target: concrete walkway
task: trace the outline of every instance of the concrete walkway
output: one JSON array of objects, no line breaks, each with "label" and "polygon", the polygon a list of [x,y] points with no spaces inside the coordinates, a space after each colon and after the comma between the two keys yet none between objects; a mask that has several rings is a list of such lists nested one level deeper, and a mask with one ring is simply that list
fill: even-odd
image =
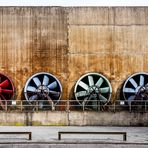
[{"label": "concrete walkway", "polygon": [[[12,126],[0,126],[0,131],[10,131],[8,132],[15,131],[31,131],[32,133],[32,139],[31,141],[27,140],[28,136],[29,135],[0,135],[0,143],[19,142],[26,142],[49,143],[78,143],[85,142],[83,143],[90,142],[96,143],[100,142],[107,143],[113,142],[118,143],[139,143],[148,144],[148,127],[117,127],[97,126],[18,126],[20,127]],[[127,142],[123,142],[122,134],[121,136],[119,135],[63,135],[61,141],[58,140],[58,131],[100,131],[104,132],[107,131],[117,132],[115,131],[123,132],[127,132]]]}]

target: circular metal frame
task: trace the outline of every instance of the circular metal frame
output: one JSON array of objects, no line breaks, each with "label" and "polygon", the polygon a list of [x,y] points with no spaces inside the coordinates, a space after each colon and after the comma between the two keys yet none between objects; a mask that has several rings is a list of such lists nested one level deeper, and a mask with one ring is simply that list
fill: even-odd
[{"label": "circular metal frame", "polygon": [[139,96],[141,92],[142,94],[143,89],[147,88],[146,87],[146,84],[148,84],[148,74],[143,72],[140,72],[136,73],[132,75],[129,77],[128,78],[125,82],[123,86],[123,96],[126,101],[127,99],[128,104],[132,103],[130,102],[138,98],[138,100],[141,99],[143,99]]},{"label": "circular metal frame", "polygon": [[[26,99],[28,102],[32,102],[32,100],[40,100],[38,99],[43,100],[39,98],[41,98],[45,99],[46,97],[46,99],[51,101],[55,103],[53,104],[57,104],[60,98],[61,98],[62,92],[62,87],[60,81],[53,75],[49,73],[45,72],[41,72],[37,73],[31,76],[27,81],[24,88],[24,95]],[[51,97],[51,95],[56,95],[56,97]],[[29,93],[32,93],[30,96]]]},{"label": "circular metal frame", "polygon": [[[76,82],[74,90],[75,97],[79,104],[81,105],[88,99],[84,98],[89,95],[91,96],[90,99],[94,97],[97,99],[95,100],[105,100],[103,104],[101,105],[105,105],[110,101],[112,93],[112,88],[110,83],[106,77],[101,74],[94,72],[95,73],[91,72],[93,73],[88,73],[84,75]],[[88,81],[87,84],[83,82],[84,80],[85,78],[85,81]],[[78,91],[78,87],[81,87],[82,89]],[[103,85],[103,89],[102,87]],[[104,96],[105,95],[107,96]]]}]

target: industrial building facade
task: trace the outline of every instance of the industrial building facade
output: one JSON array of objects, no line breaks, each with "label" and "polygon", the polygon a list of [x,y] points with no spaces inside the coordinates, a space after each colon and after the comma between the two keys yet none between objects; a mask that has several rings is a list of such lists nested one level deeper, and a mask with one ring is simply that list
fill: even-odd
[{"label": "industrial building facade", "polygon": [[[94,90],[103,93],[107,93],[105,97],[100,95],[98,98],[102,98],[102,100],[109,99],[103,105],[107,102],[113,103],[116,100],[125,99],[133,100],[133,93],[141,93],[144,89],[140,86],[144,86],[147,90],[148,76],[148,38],[148,9],[145,7],[0,7],[0,80],[0,98],[8,100],[9,94],[7,97],[6,93],[11,94],[12,92],[6,88],[8,85],[8,81],[2,78],[6,76],[13,81],[15,87],[11,87],[14,94],[12,100],[23,100],[28,99],[36,100],[38,96],[36,94],[31,95],[26,91],[35,92],[33,91],[41,92],[42,89],[45,89],[45,95],[53,92],[53,97],[59,94],[61,100],[76,100],[81,104],[81,101],[79,102],[79,97],[85,96],[84,94],[88,88],[87,92],[92,93]],[[145,126],[147,120],[146,113],[135,124],[143,120]],[[49,89],[57,87],[57,94]],[[105,87],[100,89],[93,85],[102,85]],[[47,90],[44,86],[39,87],[41,83],[48,86]],[[126,94],[121,95],[122,89]],[[85,82],[89,83],[89,89]],[[147,111],[147,103],[146,105],[145,111]],[[77,117],[77,112],[73,114]],[[129,125],[130,121],[124,125]],[[58,116],[61,114],[54,113]],[[34,89],[37,85],[38,89]],[[2,92],[5,94],[3,98]],[[89,99],[93,99],[92,95]],[[92,114],[94,117],[96,113]],[[65,117],[63,114],[63,121]],[[109,116],[107,113],[105,116]],[[101,124],[107,124],[107,122]],[[97,125],[97,122],[93,124]],[[2,106],[1,100],[0,105]]]},{"label": "industrial building facade", "polygon": [[115,95],[123,82],[127,79],[127,77],[136,72],[148,72],[147,55],[148,49],[148,43],[147,39],[148,33],[148,9],[141,7],[131,8],[133,7],[71,7],[67,8],[61,7],[1,7],[0,10],[0,57],[1,72],[10,76],[14,82],[16,89],[16,99],[22,99],[22,91],[28,78],[35,73],[43,71],[48,72],[56,76],[61,82],[63,88],[62,99],[71,99],[71,94],[76,81],[84,74],[90,72],[98,72],[106,76],[111,83],[113,90],[113,95],[112,99],[116,99]]}]

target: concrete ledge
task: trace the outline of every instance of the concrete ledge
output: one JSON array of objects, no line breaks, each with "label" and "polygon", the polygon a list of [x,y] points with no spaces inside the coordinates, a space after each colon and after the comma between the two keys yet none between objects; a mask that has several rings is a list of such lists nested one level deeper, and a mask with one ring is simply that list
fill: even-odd
[{"label": "concrete ledge", "polygon": [[104,112],[86,111],[82,112],[78,111],[72,111],[68,112],[64,111],[50,111],[30,112],[2,112],[1,110],[0,115],[0,125],[19,126],[24,126],[29,125],[27,126],[36,125],[34,126],[41,125],[63,126],[68,125],[98,125],[117,126],[148,126],[148,113],[130,113],[125,111],[115,112],[117,113],[109,112]]},{"label": "concrete ledge", "polygon": [[70,121],[70,125],[96,125],[113,126],[148,126],[148,113],[130,113],[125,111],[115,112],[86,112],[88,111],[83,112],[79,112],[75,111],[76,112],[70,112],[69,117]]}]

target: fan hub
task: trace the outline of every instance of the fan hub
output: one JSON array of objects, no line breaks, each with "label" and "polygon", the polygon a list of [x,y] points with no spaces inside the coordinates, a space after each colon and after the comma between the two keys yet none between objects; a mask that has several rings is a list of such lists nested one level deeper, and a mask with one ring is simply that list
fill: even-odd
[{"label": "fan hub", "polygon": [[92,87],[91,85],[87,91],[88,91],[88,94],[92,95],[100,93],[99,92],[99,88],[97,86],[93,85]]},{"label": "fan hub", "polygon": [[39,86],[37,89],[37,93],[41,95],[48,95],[49,93],[49,88],[43,85]]}]

